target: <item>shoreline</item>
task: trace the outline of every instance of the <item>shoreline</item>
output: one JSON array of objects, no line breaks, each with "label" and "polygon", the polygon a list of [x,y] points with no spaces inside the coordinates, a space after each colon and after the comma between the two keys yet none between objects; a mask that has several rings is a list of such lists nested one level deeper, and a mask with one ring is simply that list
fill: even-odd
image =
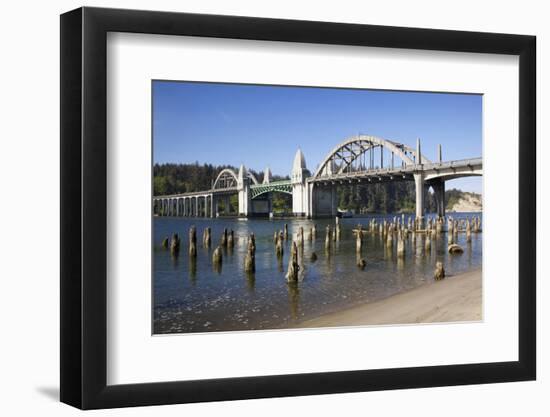
[{"label": "shoreline", "polygon": [[447,277],[441,281],[425,284],[421,286],[377,301],[331,313],[297,323],[295,327],[304,328],[339,327],[351,326],[430,323],[482,321],[482,268]]}]

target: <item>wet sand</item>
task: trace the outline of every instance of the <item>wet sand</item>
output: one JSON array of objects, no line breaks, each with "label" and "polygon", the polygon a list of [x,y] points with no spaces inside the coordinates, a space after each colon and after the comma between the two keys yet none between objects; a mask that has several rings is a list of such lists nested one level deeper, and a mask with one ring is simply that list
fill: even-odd
[{"label": "wet sand", "polygon": [[477,321],[482,320],[482,272],[480,268],[469,272],[445,278],[444,280],[428,284],[375,302],[328,314],[300,323],[297,327],[313,328],[318,327],[333,327],[367,325],[401,324],[422,323]]}]

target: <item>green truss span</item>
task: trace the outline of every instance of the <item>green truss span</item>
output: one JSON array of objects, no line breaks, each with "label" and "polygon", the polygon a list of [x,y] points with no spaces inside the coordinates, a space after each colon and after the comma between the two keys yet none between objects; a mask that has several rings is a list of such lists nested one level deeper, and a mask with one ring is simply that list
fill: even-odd
[{"label": "green truss span", "polygon": [[250,186],[251,198],[253,199],[263,194],[273,192],[281,192],[283,193],[292,194],[292,186],[290,180],[280,181],[272,182],[268,184],[259,184]]}]

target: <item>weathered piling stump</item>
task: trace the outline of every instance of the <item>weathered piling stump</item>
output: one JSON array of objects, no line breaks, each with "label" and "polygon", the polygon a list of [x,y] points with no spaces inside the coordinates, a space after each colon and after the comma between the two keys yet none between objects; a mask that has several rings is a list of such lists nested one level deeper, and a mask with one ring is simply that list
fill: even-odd
[{"label": "weathered piling stump", "polygon": [[361,253],[362,251],[362,231],[360,227],[359,228],[356,234],[356,251],[357,253]]},{"label": "weathered piling stump", "polygon": [[196,244],[196,230],[195,226],[191,226],[189,230],[189,256],[194,257],[196,257],[197,253]]},{"label": "weathered piling stump", "polygon": [[389,249],[393,248],[393,233],[392,231],[388,231],[386,241],[386,247]]},{"label": "weathered piling stump", "polygon": [[210,248],[211,244],[211,229],[212,228],[208,227],[204,229],[203,234],[203,246],[207,248]]},{"label": "weathered piling stump", "polygon": [[165,237],[162,241],[161,246],[164,249],[168,249],[169,247],[170,240],[169,237]]},{"label": "weathered piling stump", "polygon": [[214,266],[215,269],[219,269],[221,267],[223,260],[222,248],[219,244],[213,252],[212,257],[212,262]]},{"label": "weathered piling stump", "polygon": [[276,249],[276,254],[279,259],[281,259],[283,255],[284,251],[283,243],[284,237],[283,233],[284,232],[280,231],[277,238]]},{"label": "weathered piling stump", "polygon": [[171,238],[170,243],[170,252],[173,254],[178,254],[180,249],[180,239],[177,233],[174,233]]},{"label": "weathered piling stump", "polygon": [[312,252],[310,256],[310,260],[311,262],[315,262],[318,258],[316,252]]},{"label": "weathered piling stump", "polygon": [[252,233],[249,237],[247,251],[245,258],[244,266],[245,272],[250,273],[255,272],[255,239],[253,234]]},{"label": "weathered piling stump", "polygon": [[285,222],[284,227],[283,233],[284,239],[285,240],[289,239],[288,238],[288,226]]},{"label": "weathered piling stump", "polygon": [[457,244],[452,244],[448,246],[448,252],[451,254],[462,254],[464,250],[463,249],[462,247]]},{"label": "weathered piling stump", "polygon": [[312,240],[315,240],[316,238],[316,228],[315,224],[314,224],[311,229],[311,236]]},{"label": "weathered piling stump", "polygon": [[278,233],[276,230],[273,235],[273,243],[276,244],[278,239]]},{"label": "weathered piling stump", "polygon": [[426,234],[425,241],[425,249],[426,253],[430,253],[431,251],[431,233],[427,232]]},{"label": "weathered piling stump", "polygon": [[448,233],[447,238],[447,244],[450,245],[454,243],[454,234],[452,231]]},{"label": "weathered piling stump", "polygon": [[325,242],[325,248],[326,250],[330,249],[331,241],[331,230],[330,225],[327,225],[326,229]]},{"label": "weathered piling stump", "polygon": [[471,226],[469,218],[466,223],[466,241],[467,243],[471,243]]},{"label": "weathered piling stump", "polygon": [[303,248],[304,244],[304,230],[302,226],[300,226],[298,232],[298,242],[299,246]]},{"label": "weathered piling stump", "polygon": [[441,280],[445,278],[445,271],[443,265],[444,264],[440,261],[437,261],[436,263],[436,267],[434,273],[434,279],[437,280]]},{"label": "weathered piling stump", "polygon": [[397,243],[397,256],[400,257],[404,257],[405,255],[405,241],[402,233],[401,232],[398,234]]},{"label": "weathered piling stump", "polygon": [[221,238],[220,245],[224,247],[228,246],[227,245],[227,230],[228,229],[224,228]]},{"label": "weathered piling stump", "polygon": [[298,280],[299,265],[298,262],[298,253],[297,249],[296,242],[292,242],[287,273],[286,278],[288,282],[297,282]]},{"label": "weathered piling stump", "polygon": [[248,244],[252,246],[255,254],[256,246],[255,237],[254,233],[250,233],[249,238]]},{"label": "weathered piling stump", "polygon": [[227,247],[229,248],[233,248],[234,244],[234,231],[232,230],[231,229],[227,236]]}]

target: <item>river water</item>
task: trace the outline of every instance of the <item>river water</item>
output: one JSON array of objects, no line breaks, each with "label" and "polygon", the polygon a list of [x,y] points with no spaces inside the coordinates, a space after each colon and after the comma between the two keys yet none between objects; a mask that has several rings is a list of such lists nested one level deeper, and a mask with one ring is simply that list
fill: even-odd
[{"label": "river water", "polygon": [[[331,243],[331,249],[326,253],[324,245],[326,224],[334,227],[334,219],[319,220],[293,219],[278,220],[256,219],[212,219],[169,217],[154,217],[153,278],[154,299],[153,312],[153,329],[155,334],[243,330],[274,329],[299,326],[300,321],[361,304],[371,302],[433,281],[433,273],[436,261],[443,261],[447,275],[453,275],[480,267],[482,262],[482,233],[472,233],[471,243],[467,243],[464,232],[459,234],[457,243],[465,249],[462,255],[448,255],[447,250],[447,235],[432,240],[431,252],[427,255],[424,250],[424,236],[417,234],[415,251],[409,236],[405,258],[397,258],[395,239],[392,251],[388,251],[378,232],[364,237],[362,257],[368,262],[363,271],[356,266],[355,239],[351,230],[361,223],[365,229],[370,218],[375,217],[379,223],[385,218],[391,220],[393,216],[373,216],[371,217],[341,219],[341,241]],[[287,284],[285,277],[290,250],[290,238],[285,243],[282,264],[276,257],[273,237],[274,231],[281,230],[286,222],[290,236],[296,234],[300,226],[304,226],[305,238],[301,280],[298,284]],[[236,237],[233,250],[224,250],[221,271],[216,271],[212,264],[212,251],[219,242],[224,228],[233,229]],[[244,262],[247,246],[247,235],[252,232],[256,235],[256,273],[251,275],[244,272]],[[176,257],[161,248],[162,239],[176,232],[182,239],[180,254]],[[188,228],[194,224],[197,229],[197,262],[190,262],[188,255]],[[207,227],[212,228],[212,248],[202,248],[202,230]],[[469,217],[482,213],[452,213],[454,220]],[[308,235],[313,223],[317,230],[317,239],[309,242]],[[319,257],[314,263],[309,259],[313,251]]]}]

